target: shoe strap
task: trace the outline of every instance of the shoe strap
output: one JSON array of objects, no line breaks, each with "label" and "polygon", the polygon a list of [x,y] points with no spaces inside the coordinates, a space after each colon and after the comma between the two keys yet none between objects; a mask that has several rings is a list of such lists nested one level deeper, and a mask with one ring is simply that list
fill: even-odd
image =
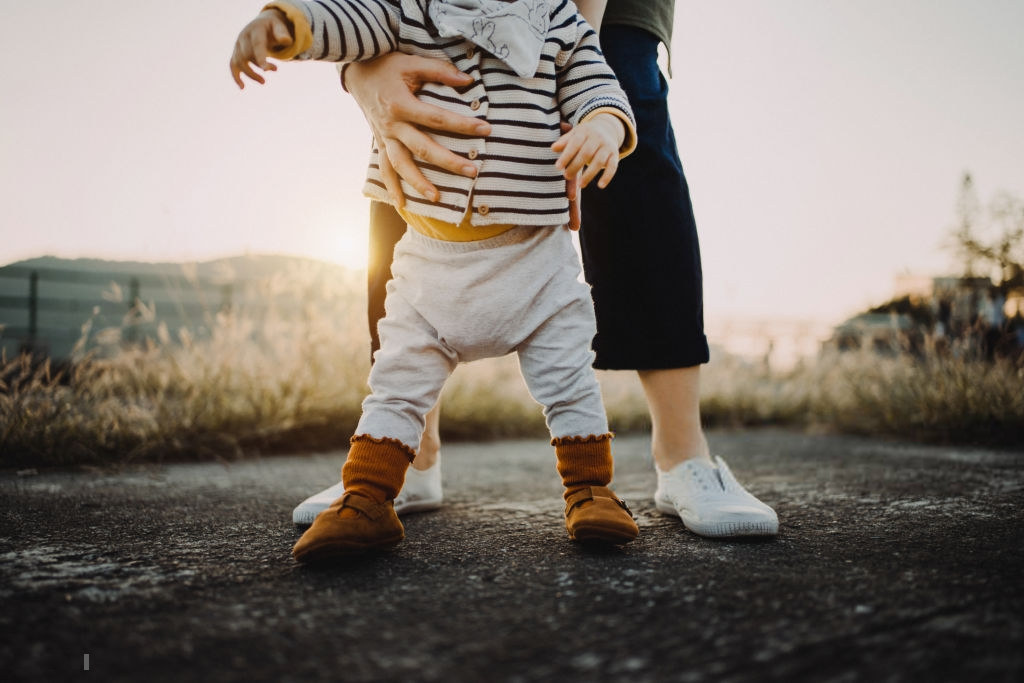
[{"label": "shoe strap", "polygon": [[377,520],[386,512],[387,504],[380,504],[363,496],[346,492],[342,497],[340,508],[348,507],[356,510],[372,520]]},{"label": "shoe strap", "polygon": [[627,506],[626,503],[616,496],[609,488],[602,486],[589,486],[581,489],[569,495],[566,501],[566,512],[583,503],[598,497],[610,499],[624,509],[632,516],[632,513]]}]

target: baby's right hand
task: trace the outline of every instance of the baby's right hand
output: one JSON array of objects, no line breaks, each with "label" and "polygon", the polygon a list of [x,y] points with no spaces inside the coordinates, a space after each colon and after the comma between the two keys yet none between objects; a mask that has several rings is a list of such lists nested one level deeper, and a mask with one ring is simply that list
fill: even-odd
[{"label": "baby's right hand", "polygon": [[265,80],[261,74],[255,71],[251,65],[255,64],[263,71],[276,71],[276,65],[267,59],[272,51],[290,46],[294,41],[290,27],[283,13],[275,9],[270,9],[264,11],[242,29],[236,41],[230,63],[230,67],[233,79],[239,87],[244,89],[244,83],[241,77],[242,72],[256,82],[264,85]]}]

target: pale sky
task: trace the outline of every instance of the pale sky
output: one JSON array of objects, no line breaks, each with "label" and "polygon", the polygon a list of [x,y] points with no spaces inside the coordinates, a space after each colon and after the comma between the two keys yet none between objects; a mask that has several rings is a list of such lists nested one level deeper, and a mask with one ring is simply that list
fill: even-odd
[{"label": "pale sky", "polygon": [[[889,297],[897,273],[942,274],[952,270],[952,257],[940,247],[955,219],[954,209],[962,174],[971,171],[983,203],[1001,189],[1024,199],[1024,3],[1019,0],[678,0],[669,97],[677,136],[695,205],[704,261],[706,316],[714,317],[815,317],[835,321]],[[263,86],[238,91],[226,64],[237,32],[262,6],[247,0],[140,2],[45,0],[3,2],[6,56],[0,74],[0,265],[40,255],[162,261],[203,260],[246,253],[281,253],[315,257],[358,267],[365,260],[366,202],[360,192],[370,139],[359,109],[337,85],[333,64],[287,64]]]}]

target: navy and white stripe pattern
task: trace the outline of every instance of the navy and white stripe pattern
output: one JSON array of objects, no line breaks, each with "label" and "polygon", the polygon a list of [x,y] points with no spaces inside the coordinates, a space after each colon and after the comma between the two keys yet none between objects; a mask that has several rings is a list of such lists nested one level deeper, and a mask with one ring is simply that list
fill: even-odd
[{"label": "navy and white stripe pattern", "polygon": [[[430,133],[443,146],[471,160],[479,169],[477,178],[466,178],[421,162],[421,171],[442,192],[439,202],[432,203],[403,181],[407,210],[456,225],[461,222],[471,204],[473,225],[515,224],[544,226],[564,223],[569,219],[564,176],[553,166],[558,156],[549,148],[560,136],[560,121],[576,124],[596,108],[613,107],[634,121],[626,96],[600,51],[598,37],[569,0],[551,0],[549,27],[536,75],[521,79],[506,64],[463,38],[441,38],[428,17],[428,0],[287,0],[303,11],[312,28],[313,46],[297,58],[342,62],[364,60],[393,51],[449,60],[474,78],[473,84],[459,89],[428,83],[417,93],[420,99],[463,115],[487,119],[493,128],[490,137],[460,137],[438,132]],[[375,200],[390,201],[379,171],[377,151],[374,147],[364,193]]]}]

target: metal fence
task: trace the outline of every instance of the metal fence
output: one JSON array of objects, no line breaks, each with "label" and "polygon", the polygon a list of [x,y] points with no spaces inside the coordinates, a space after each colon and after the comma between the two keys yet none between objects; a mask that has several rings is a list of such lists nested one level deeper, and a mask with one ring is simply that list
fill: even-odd
[{"label": "metal fence", "polygon": [[17,266],[0,267],[0,346],[8,356],[25,351],[58,359],[67,359],[77,344],[91,345],[90,336],[102,330],[121,330],[124,343],[138,341],[155,334],[157,309],[162,323],[173,331],[183,327],[199,330],[209,323],[210,316],[231,308],[236,291],[243,281],[219,282],[197,278],[187,278],[182,274],[141,274]]}]

